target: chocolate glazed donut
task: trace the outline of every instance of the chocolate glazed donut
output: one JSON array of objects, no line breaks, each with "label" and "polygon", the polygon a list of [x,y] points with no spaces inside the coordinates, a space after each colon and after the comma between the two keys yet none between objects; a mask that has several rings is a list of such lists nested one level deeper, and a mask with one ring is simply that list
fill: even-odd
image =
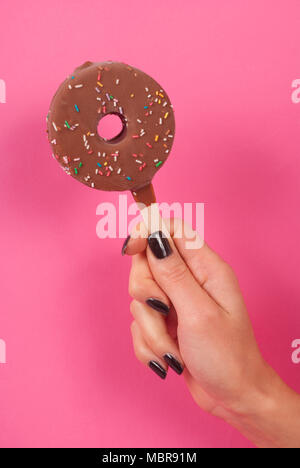
[{"label": "chocolate glazed donut", "polygon": [[[175,127],[174,115],[171,103],[166,93],[154,79],[141,71],[124,63],[112,62],[95,63],[87,62],[77,68],[60,86],[53,98],[47,118],[47,129],[54,156],[63,168],[65,172],[84,184],[96,189],[111,191],[131,190],[136,201],[148,204],[156,202],[151,182],[153,177],[166,161],[172,147]],[[117,114],[122,122],[122,131],[110,141],[98,135],[97,128],[99,121],[108,114]]]}]

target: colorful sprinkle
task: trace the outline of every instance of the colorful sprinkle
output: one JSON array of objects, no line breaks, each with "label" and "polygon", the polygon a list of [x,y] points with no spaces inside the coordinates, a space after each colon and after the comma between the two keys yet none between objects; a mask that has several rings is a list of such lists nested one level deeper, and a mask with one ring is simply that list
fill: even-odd
[{"label": "colorful sprinkle", "polygon": [[[137,170],[141,171],[148,166],[145,161],[146,150],[145,146],[153,150],[153,154],[155,155],[155,148],[160,147],[163,153],[168,153],[171,141],[168,139],[173,137],[172,130],[168,129],[168,123],[164,124],[164,120],[172,116],[171,105],[167,97],[162,89],[150,89],[145,87],[144,101],[140,108],[139,118],[135,117],[140,126],[136,128],[137,133],[130,136],[134,139],[145,137],[142,141],[144,145],[144,153],[130,153],[135,160]],[[134,179],[134,172],[133,178],[125,173],[124,169],[121,168],[119,163],[122,158],[118,150],[112,149],[106,154],[99,151],[94,151],[94,141],[91,137],[97,135],[82,129],[81,125],[72,123],[72,116],[66,115],[71,121],[64,120],[64,127],[73,131],[78,126],[84,143],[84,148],[89,155],[94,153],[98,157],[94,162],[94,168],[91,175],[82,174],[81,169],[84,165],[84,172],[88,170],[80,157],[59,156],[54,153],[54,157],[61,161],[63,168],[68,170],[73,174],[80,175],[89,186],[94,187],[98,176],[108,176],[119,174],[119,179],[133,181]],[[106,82],[103,84],[103,70],[110,70],[110,68],[98,66],[94,76],[94,83],[92,87],[98,92],[94,94],[95,104],[95,112],[98,112],[99,118],[109,112],[117,112],[123,120],[124,125],[128,126],[128,121],[124,115],[124,111],[119,100],[107,91]],[[77,84],[80,79],[76,76],[70,77],[65,86],[65,90],[84,87],[86,88],[86,83],[81,83]],[[151,116],[155,117],[154,127],[160,133],[149,135],[148,128],[149,124],[148,120]],[[155,156],[152,160],[153,167],[158,168],[163,165],[165,156],[161,155],[162,160]],[[73,109],[78,113],[83,111],[80,100],[75,97],[73,103]],[[60,127],[53,122],[51,123],[56,132],[62,131],[63,125]],[[135,92],[128,90],[127,98],[135,98]],[[115,86],[120,84],[120,79],[114,76]],[[161,113],[154,104],[161,104]],[[53,145],[56,144],[56,140],[49,139]],[[134,69],[127,67],[134,74]],[[73,160],[74,167],[69,167]],[[164,125],[161,130],[158,125]],[[78,82],[72,81],[74,77]],[[55,138],[53,132],[51,138]],[[102,159],[102,163],[96,162]],[[116,88],[112,88],[113,93]],[[80,104],[75,104],[76,100]],[[157,111],[161,115],[156,115]],[[138,147],[133,149],[138,151]]]}]

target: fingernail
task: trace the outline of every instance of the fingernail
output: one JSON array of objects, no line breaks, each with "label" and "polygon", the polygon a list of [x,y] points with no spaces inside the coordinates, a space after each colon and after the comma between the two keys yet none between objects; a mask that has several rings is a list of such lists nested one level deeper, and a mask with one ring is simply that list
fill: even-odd
[{"label": "fingernail", "polygon": [[151,234],[148,238],[148,243],[150,248],[152,252],[155,256],[156,258],[161,259],[165,258],[171,254],[172,252],[169,242],[165,235],[160,231]]},{"label": "fingernail", "polygon": [[149,366],[160,378],[165,379],[167,374],[166,370],[157,362],[152,360],[148,364]]},{"label": "fingernail", "polygon": [[163,356],[163,357],[166,362],[176,373],[180,375],[183,371],[183,367],[181,364],[172,354],[168,353]]},{"label": "fingernail", "polygon": [[126,252],[127,247],[130,239],[130,235],[128,235],[128,236],[125,240],[123,244],[121,252],[122,256],[124,256]]},{"label": "fingernail", "polygon": [[153,308],[155,310],[165,315],[168,315],[169,311],[169,307],[165,304],[159,300],[154,298],[149,298],[146,300],[146,304]]}]

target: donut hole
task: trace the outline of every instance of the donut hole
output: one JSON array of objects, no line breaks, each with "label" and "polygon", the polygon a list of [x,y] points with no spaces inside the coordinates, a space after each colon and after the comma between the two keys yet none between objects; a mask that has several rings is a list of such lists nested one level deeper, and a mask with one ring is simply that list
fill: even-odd
[{"label": "donut hole", "polygon": [[113,141],[119,137],[120,137],[124,130],[124,123],[122,118],[119,114],[115,113],[109,113],[100,118],[97,128],[98,135],[103,139],[107,141]]}]

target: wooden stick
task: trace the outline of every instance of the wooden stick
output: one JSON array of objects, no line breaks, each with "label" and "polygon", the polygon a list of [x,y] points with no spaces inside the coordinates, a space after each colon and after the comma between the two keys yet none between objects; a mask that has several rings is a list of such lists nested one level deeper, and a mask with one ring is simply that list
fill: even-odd
[{"label": "wooden stick", "polygon": [[154,189],[152,183],[150,183],[141,189],[132,193],[135,200],[139,208],[145,224],[149,235],[160,230],[166,237],[170,237],[170,234],[160,214],[159,210],[159,206],[156,200]]}]

